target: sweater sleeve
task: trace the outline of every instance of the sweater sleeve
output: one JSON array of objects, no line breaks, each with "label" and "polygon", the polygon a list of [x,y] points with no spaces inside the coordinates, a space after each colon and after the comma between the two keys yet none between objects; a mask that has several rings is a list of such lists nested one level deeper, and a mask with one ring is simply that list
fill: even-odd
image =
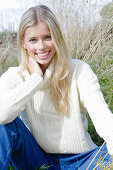
[{"label": "sweater sleeve", "polygon": [[24,81],[22,79],[20,75],[19,75],[16,67],[12,67],[14,68],[10,68],[1,76],[0,81],[0,122],[1,124],[5,124],[10,122],[14,120],[18,115],[19,113],[25,109],[25,105],[31,98],[36,92],[39,88],[40,89],[43,83],[43,79],[39,74],[35,73],[31,75]]},{"label": "sweater sleeve", "polygon": [[76,74],[77,72],[77,81],[78,89],[80,94],[80,98],[84,106],[87,110],[91,118],[97,132],[106,142],[107,144],[108,152],[111,154],[113,154],[113,115],[108,107],[100,90],[100,88],[97,77],[96,76],[91,69],[89,65],[84,62],[81,62],[81,64],[78,64]]}]

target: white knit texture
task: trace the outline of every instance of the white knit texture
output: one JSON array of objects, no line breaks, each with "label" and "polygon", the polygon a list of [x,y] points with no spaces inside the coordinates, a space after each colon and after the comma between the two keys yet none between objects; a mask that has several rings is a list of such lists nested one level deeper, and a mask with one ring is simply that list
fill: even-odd
[{"label": "white knit texture", "polygon": [[[70,103],[68,110],[68,113],[65,117],[56,111],[53,105],[50,94],[49,89],[44,89],[49,78],[52,72],[53,67],[51,63],[44,75],[44,79],[36,73],[29,75],[27,71],[23,72],[24,82],[18,72],[20,68],[18,67],[11,68],[5,73],[4,73],[0,79],[0,123],[4,124],[10,122],[16,118],[21,111],[21,118],[26,125],[28,127],[38,143],[46,152],[51,153],[82,153],[91,149],[95,148],[96,146],[92,141],[87,131],[88,128],[86,116],[86,108],[90,115],[97,131],[101,137],[103,137],[107,144],[108,148],[113,147],[113,142],[112,138],[113,130],[113,116],[106,103],[105,102],[102,94],[96,77],[89,65],[84,62],[77,60],[72,60],[72,76],[70,82],[70,86],[71,90],[70,97],[71,98]],[[109,153],[111,153],[109,148]]]}]

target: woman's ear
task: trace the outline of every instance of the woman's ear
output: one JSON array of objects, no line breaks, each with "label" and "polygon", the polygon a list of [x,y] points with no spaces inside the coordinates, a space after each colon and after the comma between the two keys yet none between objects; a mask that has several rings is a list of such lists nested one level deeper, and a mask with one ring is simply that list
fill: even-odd
[{"label": "woman's ear", "polygon": [[25,50],[26,48],[26,46],[24,41],[24,37],[22,35],[21,40],[22,46]]},{"label": "woman's ear", "polygon": [[26,48],[25,43],[24,42],[23,47],[25,50]]}]

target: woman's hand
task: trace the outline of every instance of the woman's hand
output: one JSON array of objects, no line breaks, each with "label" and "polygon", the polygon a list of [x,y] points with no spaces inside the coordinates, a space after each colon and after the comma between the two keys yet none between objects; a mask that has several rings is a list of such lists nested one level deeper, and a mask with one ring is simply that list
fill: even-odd
[{"label": "woman's hand", "polygon": [[43,73],[39,65],[33,58],[34,57],[29,56],[28,65],[28,67],[30,74],[37,73],[41,76],[43,77]]}]

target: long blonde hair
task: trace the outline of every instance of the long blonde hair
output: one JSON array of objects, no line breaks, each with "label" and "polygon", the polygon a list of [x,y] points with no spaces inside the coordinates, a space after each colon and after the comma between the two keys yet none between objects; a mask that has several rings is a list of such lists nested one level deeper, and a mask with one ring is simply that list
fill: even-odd
[{"label": "long blonde hair", "polygon": [[24,35],[26,29],[31,26],[40,23],[38,22],[43,22],[47,24],[50,30],[51,34],[52,40],[56,49],[56,54],[54,58],[53,57],[54,63],[54,68],[51,76],[49,81],[49,85],[52,87],[50,89],[52,100],[57,111],[64,114],[67,112],[69,101],[69,94],[70,90],[69,85],[69,79],[70,65],[68,53],[64,39],[60,29],[59,25],[55,16],[48,7],[43,5],[39,5],[31,8],[27,11],[24,14],[21,19],[18,34],[18,43],[21,53],[22,57],[21,64],[25,70],[26,68],[27,70],[27,54],[25,50],[22,46],[22,38]]}]

